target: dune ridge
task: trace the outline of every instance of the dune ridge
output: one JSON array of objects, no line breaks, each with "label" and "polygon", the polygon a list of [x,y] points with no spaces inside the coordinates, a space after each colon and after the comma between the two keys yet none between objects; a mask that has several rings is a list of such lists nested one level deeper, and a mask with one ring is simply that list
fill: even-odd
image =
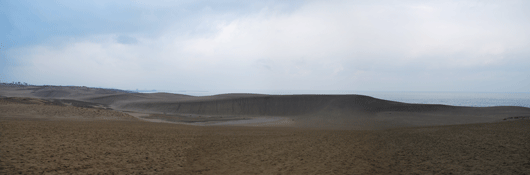
[{"label": "dune ridge", "polygon": [[[51,100],[59,100],[63,103],[76,104],[81,104],[85,107],[103,107],[121,111],[137,112],[149,114],[164,114],[162,115],[151,115],[157,119],[181,123],[219,121],[251,119],[257,117],[282,117],[282,119],[294,121],[291,127],[323,128],[334,129],[385,129],[399,127],[446,125],[477,123],[497,122],[510,118],[524,118],[530,115],[530,108],[510,106],[486,107],[468,107],[426,104],[413,104],[384,100],[362,95],[275,95],[253,94],[224,94],[209,96],[194,96],[166,93],[134,93],[126,91],[90,88],[84,87],[66,87],[48,86],[44,87],[26,86],[0,86],[0,95],[8,97],[28,97]],[[240,122],[226,122],[230,123],[242,123]]]},{"label": "dune ridge", "polygon": [[[9,88],[0,88],[0,174],[246,174],[526,174],[530,172],[529,109],[520,107],[495,107],[479,108],[438,105],[406,104],[357,95],[312,95],[278,96],[254,94],[228,94],[200,97],[161,93],[155,94],[129,93],[117,91],[99,92],[95,90],[59,87],[55,90],[21,87]],[[145,112],[120,112],[122,108]],[[423,125],[450,125],[446,126],[427,126]]]}]

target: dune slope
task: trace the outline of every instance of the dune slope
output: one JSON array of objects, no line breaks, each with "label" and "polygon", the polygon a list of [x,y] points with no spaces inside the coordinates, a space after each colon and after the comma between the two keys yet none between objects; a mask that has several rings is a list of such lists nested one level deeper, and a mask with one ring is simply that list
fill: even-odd
[{"label": "dune slope", "polygon": [[122,105],[119,109],[130,110],[142,110],[148,112],[160,112],[178,114],[195,114],[217,116],[215,115],[226,116],[236,115],[249,116],[278,116],[287,117],[297,121],[297,126],[306,127],[319,127],[343,129],[353,129],[357,128],[368,129],[381,129],[397,127],[461,124],[491,122],[500,121],[511,116],[530,116],[530,109],[521,107],[462,107],[442,105],[410,104],[383,100],[361,95],[268,95],[264,96],[239,97],[220,99],[173,101],[168,102],[156,101],[133,102]]},{"label": "dune slope", "polygon": [[61,103],[78,104],[95,107],[106,107],[121,111],[128,111],[152,114],[169,114],[161,117],[162,120],[168,119],[172,121],[178,121],[186,117],[212,117],[204,119],[193,119],[185,121],[217,121],[224,120],[228,117],[236,118],[241,117],[282,117],[286,120],[294,122],[288,126],[316,128],[345,129],[383,129],[399,127],[443,125],[494,122],[510,119],[530,116],[530,108],[505,106],[499,107],[463,107],[442,105],[420,104],[410,104],[384,100],[362,95],[274,95],[252,94],[226,94],[198,97],[178,94],[162,93],[134,93],[118,90],[81,87],[32,86],[0,86],[0,95],[10,97],[31,97],[52,100],[61,100]]}]

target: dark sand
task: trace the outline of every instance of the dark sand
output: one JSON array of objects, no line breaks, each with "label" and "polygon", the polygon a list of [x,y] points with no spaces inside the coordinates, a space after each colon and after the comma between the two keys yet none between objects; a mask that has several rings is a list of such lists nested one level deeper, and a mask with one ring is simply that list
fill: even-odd
[{"label": "dark sand", "polygon": [[[8,97],[27,97],[43,99],[68,106],[85,107],[149,114],[149,119],[156,119],[164,121],[185,124],[193,123],[199,125],[235,125],[250,126],[261,125],[270,126],[270,123],[279,123],[283,126],[289,127],[349,130],[373,130],[406,127],[431,126],[463,124],[499,122],[511,117],[530,117],[530,108],[509,106],[489,107],[465,107],[441,105],[412,104],[390,101],[359,95],[273,95],[251,94],[227,94],[199,97],[185,95],[164,93],[127,93],[123,91],[82,87],[32,86],[10,86],[0,85],[0,95]],[[233,121],[239,119],[248,121]],[[270,121],[278,118],[277,122]]]},{"label": "dark sand", "polygon": [[[204,97],[197,97],[174,94],[140,94],[90,88],[70,87],[0,87],[0,95],[6,97],[33,97],[29,98],[0,98],[0,174],[233,174],[530,174],[530,109],[518,107],[502,107],[476,108],[433,105],[407,104],[382,100],[364,96],[273,96],[250,94],[233,94]],[[228,124],[221,126],[193,126],[180,124],[144,122],[150,120],[187,123],[243,121],[259,117],[264,120],[278,118],[291,123],[286,124],[258,125],[262,127],[248,127],[253,125]],[[129,110],[131,115],[115,110]]]},{"label": "dark sand", "polygon": [[1,120],[0,125],[0,174],[94,174],[98,173],[119,174],[307,174],[506,174],[530,174],[530,120],[524,120],[486,124],[409,128],[373,131],[293,129],[289,128],[221,127],[204,127],[133,121],[55,121]]}]

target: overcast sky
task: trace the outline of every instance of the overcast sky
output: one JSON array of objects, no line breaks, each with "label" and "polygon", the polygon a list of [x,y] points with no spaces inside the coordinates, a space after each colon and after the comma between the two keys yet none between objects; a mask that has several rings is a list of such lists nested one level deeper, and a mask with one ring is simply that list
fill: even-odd
[{"label": "overcast sky", "polygon": [[154,89],[168,91],[192,90],[226,92],[257,92],[289,90],[318,91],[437,91],[504,92],[530,92],[530,1],[314,1],[181,1],[157,0],[143,1],[127,0],[110,2],[106,0],[85,2],[67,0],[61,1],[45,1],[1,0],[0,5],[0,82],[19,81],[34,84],[69,85],[126,89]]}]

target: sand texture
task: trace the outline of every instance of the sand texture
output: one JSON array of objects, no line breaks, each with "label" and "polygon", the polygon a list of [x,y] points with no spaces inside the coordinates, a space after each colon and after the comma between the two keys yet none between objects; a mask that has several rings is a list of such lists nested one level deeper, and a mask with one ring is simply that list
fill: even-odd
[{"label": "sand texture", "polygon": [[[441,105],[411,104],[384,100],[361,95],[273,95],[251,94],[226,94],[198,97],[178,94],[162,93],[129,93],[124,91],[81,87],[35,86],[10,86],[0,85],[0,95],[8,97],[31,97],[79,107],[86,107],[117,110],[118,111],[150,114],[150,120],[159,120],[182,124],[205,125],[244,125],[248,124],[270,126],[269,119],[281,118],[281,125],[287,127],[353,130],[368,130],[387,129],[403,127],[428,126],[482,123],[503,121],[505,119],[519,117],[530,117],[530,108],[510,106],[486,107],[465,107]],[[235,121],[239,119],[247,119],[247,121]],[[258,121],[264,121],[261,125]]]},{"label": "sand texture", "polygon": [[57,120],[93,120],[97,119],[104,120],[137,120],[136,118],[124,113],[103,108],[95,108],[79,107],[68,104],[64,104],[57,101],[48,101],[39,99],[29,98],[10,97],[8,98],[0,98],[0,118],[10,118],[13,120],[26,119]]},{"label": "sand texture", "polygon": [[0,174],[530,174],[530,109],[521,107],[496,107],[480,108],[400,103],[356,95],[331,96],[317,95],[276,96],[252,94],[229,94],[201,97],[162,93],[152,94],[130,93],[122,91],[77,87],[11,87],[0,86]]},{"label": "sand texture", "polygon": [[290,129],[286,128],[224,127],[204,127],[131,121],[24,121],[2,120],[0,124],[0,174],[94,174],[98,173],[119,174],[304,174],[503,174],[530,174],[530,121],[526,120],[488,124],[481,124],[412,128],[372,131]]}]

